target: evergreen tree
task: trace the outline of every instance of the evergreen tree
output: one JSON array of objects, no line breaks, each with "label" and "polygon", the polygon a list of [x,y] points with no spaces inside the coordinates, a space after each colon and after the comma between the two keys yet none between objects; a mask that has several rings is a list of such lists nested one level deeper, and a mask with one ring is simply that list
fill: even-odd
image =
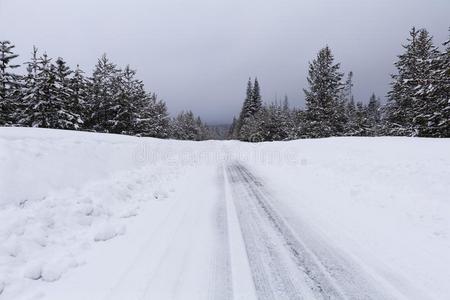
[{"label": "evergreen tree", "polygon": [[290,117],[288,111],[284,110],[281,106],[276,103],[273,103],[266,108],[265,107],[265,112],[263,125],[263,129],[261,134],[266,141],[275,141],[284,140],[288,139],[291,135],[292,125],[290,122]]},{"label": "evergreen tree", "polygon": [[262,101],[260,93],[260,86],[258,80],[255,78],[254,84],[251,83],[251,79],[249,79],[247,87],[246,99],[245,99],[238,123],[237,130],[237,137],[242,140],[246,140],[249,141],[253,131],[260,127],[258,118],[256,116],[261,109],[262,105]]},{"label": "evergreen tree", "polygon": [[86,109],[88,107],[87,103],[89,94],[89,82],[84,75],[84,71],[80,69],[78,64],[69,83],[70,87],[72,93],[71,94],[68,102],[68,106],[72,112],[80,118],[80,124],[83,123],[83,128],[87,129],[85,122],[88,116]]},{"label": "evergreen tree", "polygon": [[190,111],[183,111],[173,120],[172,127],[172,135],[175,139],[186,140],[201,140],[201,127],[200,129],[201,121],[199,125],[199,120],[195,118],[194,114]]},{"label": "evergreen tree", "polygon": [[135,132],[137,135],[144,136],[159,138],[165,138],[169,137],[170,133],[170,120],[168,115],[167,108],[165,102],[161,100],[157,100],[156,94],[148,94],[143,101],[140,101],[138,105],[138,116],[135,120]]},{"label": "evergreen tree", "polygon": [[352,135],[361,136],[368,136],[369,131],[370,129],[370,125],[367,114],[367,109],[362,102],[357,102],[356,106],[356,110],[355,114],[356,118],[356,132]]},{"label": "evergreen tree", "polygon": [[124,128],[115,118],[118,112],[122,107],[119,103],[119,97],[120,71],[107,57],[105,53],[98,61],[97,65],[95,67],[91,81],[90,98],[88,102],[89,115],[88,118],[88,127],[96,131],[103,132],[113,132],[120,133]]},{"label": "evergreen tree", "polygon": [[236,138],[234,134],[235,134],[237,124],[237,120],[235,116],[233,116],[232,124],[231,124],[227,134],[227,138],[230,139],[234,139]]},{"label": "evergreen tree", "polygon": [[24,108],[19,123],[26,126],[49,128],[66,128],[65,120],[61,117],[65,116],[64,104],[59,97],[61,87],[57,81],[57,74],[56,67],[51,63],[51,59],[44,53],[42,57],[37,58],[37,49],[34,47],[32,60],[27,63],[28,75],[26,78],[23,98],[24,104]]},{"label": "evergreen tree", "polygon": [[354,136],[358,134],[358,128],[356,110],[356,105],[353,98],[351,98],[349,102],[346,103],[345,112],[347,120],[345,127],[345,135],[348,136]]},{"label": "evergreen tree", "polygon": [[254,83],[253,87],[252,98],[251,104],[249,108],[249,112],[252,116],[254,115],[261,109],[262,105],[262,100],[260,92],[260,86],[258,81],[256,77]]},{"label": "evergreen tree", "polygon": [[34,46],[33,48],[31,60],[25,63],[27,72],[27,75],[22,78],[23,84],[22,89],[20,93],[20,102],[18,103],[18,107],[15,113],[15,119],[18,125],[23,126],[32,126],[31,114],[33,113],[32,107],[27,106],[30,103],[38,103],[39,99],[39,95],[36,88],[36,80],[38,69],[38,49]]},{"label": "evergreen tree", "polygon": [[11,63],[19,55],[13,53],[13,49],[15,46],[9,41],[0,41],[0,126],[9,125],[13,125],[15,122],[14,115],[15,111],[18,107],[17,105],[20,83],[19,85],[20,77],[12,71],[16,68],[20,66]]},{"label": "evergreen tree", "polygon": [[291,114],[293,121],[293,131],[291,134],[291,139],[302,138],[308,138],[306,114],[304,110],[300,109],[294,109],[291,113]]},{"label": "evergreen tree", "polygon": [[140,119],[140,114],[142,111],[138,109],[142,107],[141,103],[146,101],[147,95],[144,89],[143,82],[135,78],[136,72],[127,65],[123,71],[119,73],[115,81],[118,91],[117,96],[114,102],[114,106],[109,109],[110,113],[110,118],[108,121],[111,127],[110,132],[125,134],[132,134],[136,132],[134,126],[136,122],[135,120]]},{"label": "evergreen tree", "polygon": [[429,96],[430,95],[422,86],[426,86],[432,72],[432,66],[431,62],[438,54],[436,47],[432,44],[432,39],[428,32],[424,29],[416,30],[414,27],[410,32],[410,36],[407,44],[403,46],[405,53],[398,56],[398,60],[395,64],[399,73],[392,75],[393,82],[391,84],[392,88],[389,94],[389,99],[386,120],[387,121],[386,128],[387,134],[412,136],[421,135],[427,135],[426,131],[428,112],[432,111],[433,101]]},{"label": "evergreen tree", "polygon": [[354,85],[353,82],[353,77],[354,75],[352,71],[350,71],[347,76],[347,78],[344,85],[342,90],[343,92],[343,98],[348,102],[354,101],[353,90]]},{"label": "evergreen tree", "polygon": [[308,77],[309,89],[305,89],[306,111],[308,134],[311,137],[326,137],[338,135],[341,132],[339,116],[337,112],[337,108],[340,104],[340,100],[342,89],[342,78],[343,74],[339,72],[340,64],[334,64],[334,58],[329,47],[327,46],[319,52],[317,58],[310,63]]},{"label": "evergreen tree", "polygon": [[368,135],[372,136],[376,136],[379,134],[381,122],[381,105],[380,101],[376,96],[374,93],[370,98],[369,103],[367,107],[367,119],[369,127],[368,130]]},{"label": "evergreen tree", "polygon": [[[436,137],[450,137],[450,40],[443,44],[445,50],[438,55],[432,62],[432,73],[431,75],[432,79],[422,86],[419,91],[419,95],[424,90],[433,100],[432,108],[430,108],[430,112],[425,116],[427,123],[427,132],[429,136]],[[427,107],[422,105],[421,112]]]},{"label": "evergreen tree", "polygon": [[246,93],[246,97],[243,104],[239,117],[237,120],[234,130],[233,136],[238,139],[241,139],[241,129],[244,124],[244,120],[248,119],[252,115],[250,111],[251,103],[253,99],[253,86],[251,80],[251,78],[249,78],[247,85]]},{"label": "evergreen tree", "polygon": [[71,78],[73,71],[68,67],[66,63],[61,57],[56,60],[56,67],[51,68],[55,70],[55,84],[56,88],[55,93],[55,101],[54,105],[57,106],[57,119],[58,117],[56,128],[65,129],[71,129],[76,130],[81,128],[83,121],[76,107],[73,107],[72,103],[74,95],[74,90],[72,89]]},{"label": "evergreen tree", "polygon": [[430,122],[434,116],[434,114],[437,110],[438,101],[432,91],[434,88],[433,86],[438,82],[438,78],[435,78],[435,72],[434,68],[438,66],[434,63],[439,56],[439,51],[433,44],[432,38],[426,30],[420,30],[417,40],[418,57],[417,62],[417,72],[418,70],[415,92],[413,99],[414,116],[413,117],[413,126],[415,133],[419,136],[433,136],[434,129]]},{"label": "evergreen tree", "polygon": [[245,121],[241,129],[240,134],[240,140],[250,142],[259,142],[264,141],[265,135],[264,130],[266,125],[264,122],[266,121],[267,117],[266,118],[267,112],[263,106],[258,112],[251,116],[245,119]]}]

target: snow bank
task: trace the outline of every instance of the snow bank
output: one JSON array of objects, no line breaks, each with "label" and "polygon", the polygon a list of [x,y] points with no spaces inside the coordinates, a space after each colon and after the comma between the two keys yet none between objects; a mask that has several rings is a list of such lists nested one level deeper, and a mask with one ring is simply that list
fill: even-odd
[{"label": "snow bank", "polygon": [[143,140],[125,136],[26,128],[0,128],[0,182],[1,186],[0,207],[0,297],[15,298],[33,281],[52,282],[58,280],[69,270],[85,263],[83,254],[98,242],[102,243],[126,233],[127,219],[139,214],[140,209],[148,203],[155,200],[154,194],[170,197],[162,188],[170,189],[170,181],[176,177],[176,168],[150,161],[136,160],[136,153],[143,147],[148,151],[160,151],[159,146],[169,151],[173,142],[150,139]]},{"label": "snow bank", "polygon": [[[140,141],[136,138],[110,134],[100,134],[59,130],[27,128],[0,128],[0,187],[2,192],[0,196],[0,205],[7,203],[21,203],[41,199],[51,191],[60,190],[72,187],[78,187],[93,180],[102,179],[118,171],[129,170],[138,166],[140,162],[135,157]],[[154,140],[156,145],[158,140]]]}]

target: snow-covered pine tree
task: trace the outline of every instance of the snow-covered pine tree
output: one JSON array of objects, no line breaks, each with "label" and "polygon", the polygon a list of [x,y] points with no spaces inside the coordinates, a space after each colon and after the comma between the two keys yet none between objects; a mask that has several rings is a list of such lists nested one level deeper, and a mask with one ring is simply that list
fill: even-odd
[{"label": "snow-covered pine tree", "polygon": [[367,106],[367,118],[369,126],[367,132],[368,136],[376,136],[379,134],[381,122],[381,103],[379,99],[380,98],[377,98],[375,94],[372,94],[372,95]]},{"label": "snow-covered pine tree", "polygon": [[251,117],[250,109],[252,100],[253,98],[253,86],[250,77],[247,83],[246,96],[246,97],[243,103],[243,104],[238,120],[237,118],[236,127],[235,125],[233,136],[238,139],[241,139],[241,131],[242,127],[244,124],[244,120],[250,117]]},{"label": "snow-covered pine tree", "polygon": [[342,93],[344,98],[347,102],[354,101],[353,90],[354,85],[353,82],[353,77],[354,75],[352,71],[350,71],[347,76],[347,78],[343,86]]},{"label": "snow-covered pine tree", "polygon": [[201,140],[205,140],[209,139],[212,134],[209,129],[207,125],[203,123],[203,122],[199,116],[197,116],[196,122],[198,130],[198,134],[196,140],[200,141]]},{"label": "snow-covered pine tree", "polygon": [[432,36],[425,30],[420,30],[417,39],[417,79],[414,93],[413,102],[414,113],[413,120],[413,126],[416,136],[433,136],[433,127],[430,122],[437,110],[438,101],[433,94],[434,85],[437,83],[438,79],[433,76],[435,75],[434,68],[438,66],[434,63],[439,56],[439,52],[436,46],[433,45]]},{"label": "snow-covered pine tree", "polygon": [[200,140],[200,130],[198,122],[195,117],[191,110],[186,112],[182,111],[173,121],[172,126],[172,134],[175,139],[186,140]]},{"label": "snow-covered pine tree", "polygon": [[264,140],[269,141],[275,141],[286,140],[290,135],[290,131],[289,131],[291,127],[289,123],[289,116],[285,110],[277,103],[273,103],[265,108],[266,113],[261,132],[260,134],[264,137]]},{"label": "snow-covered pine tree", "polygon": [[236,137],[234,136],[236,125],[237,127],[237,120],[235,116],[233,116],[233,119],[228,131],[227,135],[226,136],[227,139],[235,139]]},{"label": "snow-covered pine tree", "polygon": [[249,111],[251,115],[254,115],[261,109],[262,105],[262,98],[260,92],[260,86],[257,78],[256,77],[254,83],[253,88],[251,106],[249,107]]},{"label": "snow-covered pine tree", "polygon": [[438,57],[433,60],[432,64],[433,66],[432,76],[433,81],[430,81],[428,87],[426,87],[427,92],[433,100],[433,109],[427,116],[427,129],[431,137],[450,137],[450,39],[442,45],[446,48],[440,53]]},{"label": "snow-covered pine tree", "polygon": [[20,94],[20,100],[18,103],[18,108],[16,109],[15,116],[16,123],[21,126],[32,126],[32,117],[31,115],[33,112],[30,106],[29,108],[27,104],[33,102],[38,103],[39,94],[36,93],[36,78],[38,70],[38,49],[34,46],[32,51],[32,55],[31,60],[25,63],[26,67],[27,73],[22,79],[22,88]]},{"label": "snow-covered pine tree", "polygon": [[266,124],[264,123],[267,119],[267,111],[265,107],[261,107],[259,111],[253,115],[245,119],[241,128],[240,135],[240,140],[250,142],[260,142],[265,140],[264,128]]},{"label": "snow-covered pine tree", "polygon": [[409,136],[426,135],[427,112],[431,109],[433,99],[430,98],[426,88],[425,88],[432,72],[432,66],[431,62],[438,53],[427,30],[423,29],[418,30],[412,28],[407,44],[402,46],[406,52],[398,56],[398,60],[395,64],[397,70],[397,74],[392,75],[391,90],[388,95],[389,97],[386,109],[386,116],[385,133],[392,135],[404,135]]},{"label": "snow-covered pine tree", "polygon": [[240,117],[238,121],[238,137],[239,139],[248,141],[250,136],[255,133],[250,133],[257,129],[258,120],[256,116],[262,107],[262,100],[260,92],[260,86],[256,77],[253,86],[249,77],[247,88],[246,98],[244,102]]},{"label": "snow-covered pine tree", "polygon": [[84,72],[78,64],[69,82],[72,93],[68,104],[71,110],[74,114],[79,116],[80,119],[83,123],[83,128],[87,129],[85,122],[87,115],[87,107],[88,109],[87,103],[89,92],[89,83],[88,79],[84,76]]},{"label": "snow-covered pine tree", "polygon": [[340,64],[335,64],[333,54],[328,46],[319,51],[317,58],[310,63],[307,81],[309,85],[309,89],[304,89],[306,104],[307,129],[309,137],[325,137],[334,136],[340,134],[340,122],[337,110],[340,100],[342,89],[342,80],[343,74],[339,72]]},{"label": "snow-covered pine tree", "polygon": [[307,138],[308,136],[307,127],[306,112],[302,109],[293,109],[291,113],[294,125],[291,139],[302,138]]},{"label": "snow-covered pine tree", "polygon": [[165,102],[161,100],[158,100],[156,94],[147,94],[146,98],[138,102],[137,109],[137,117],[135,120],[134,131],[136,135],[143,136],[161,138],[166,138],[170,136],[171,130],[170,126],[171,126]]},{"label": "snow-covered pine tree", "polygon": [[353,78],[354,74],[351,70],[347,75],[347,79],[343,85],[342,90],[341,99],[339,99],[336,111],[339,127],[341,134],[349,136],[353,135],[355,128],[355,117],[354,113],[356,108],[354,101],[353,90]]},{"label": "snow-covered pine tree", "polygon": [[60,122],[61,112],[63,104],[58,97],[58,93],[59,87],[57,81],[56,67],[51,63],[51,59],[44,53],[40,58],[37,58],[37,49],[34,47],[32,60],[27,63],[28,74],[25,80],[25,84],[23,92],[23,102],[24,106],[19,123],[22,125],[27,126],[49,128],[63,128],[63,122]]},{"label": "snow-covered pine tree", "polygon": [[294,111],[290,109],[290,107],[289,100],[287,95],[285,95],[281,112],[281,121],[280,126],[283,127],[284,134],[287,136],[283,139],[285,140],[290,139],[295,139],[297,136],[297,130],[295,122]]},{"label": "snow-covered pine tree", "polygon": [[118,74],[115,81],[118,91],[116,96],[113,100],[113,106],[109,108],[110,116],[108,120],[109,128],[109,132],[125,134],[131,134],[135,133],[134,127],[137,119],[140,119],[140,112],[138,108],[143,101],[146,101],[147,95],[145,91],[143,82],[135,78],[136,71],[131,69],[128,64],[123,71]]},{"label": "snow-covered pine tree", "polygon": [[346,103],[345,112],[347,120],[345,127],[345,135],[348,136],[354,136],[358,134],[358,129],[356,111],[356,105],[353,98],[352,98]]},{"label": "snow-covered pine tree", "polygon": [[77,130],[82,128],[83,121],[79,113],[79,108],[74,106],[72,102],[74,97],[74,92],[71,80],[72,80],[71,76],[73,72],[67,65],[63,59],[59,57],[56,61],[56,66],[53,68],[55,72],[55,103],[53,104],[57,106],[57,115],[58,123],[56,128],[63,129],[68,129]]},{"label": "snow-covered pine tree", "polygon": [[154,105],[155,109],[154,108],[155,113],[153,116],[154,132],[153,136],[156,137],[161,138],[165,138],[169,137],[170,131],[169,116],[166,104],[163,100],[157,100],[156,96],[154,93],[152,99]]},{"label": "snow-covered pine tree", "polygon": [[15,46],[9,41],[0,41],[0,126],[8,126],[13,125],[17,122],[14,117],[17,107],[17,103],[20,90],[19,91],[20,83],[20,76],[13,72],[15,68],[20,67],[11,62],[19,55],[13,53],[13,49]]},{"label": "snow-covered pine tree", "polygon": [[361,102],[357,102],[355,116],[356,114],[356,131],[354,135],[359,136],[368,136],[369,131],[370,127],[370,124],[368,119],[367,110],[366,106]]},{"label": "snow-covered pine tree", "polygon": [[100,132],[116,132],[117,124],[115,119],[117,111],[118,95],[120,91],[119,87],[120,79],[120,71],[114,63],[110,62],[105,53],[98,61],[97,65],[95,67],[91,81],[90,90],[90,96],[88,102],[89,114],[87,122],[90,129]]}]

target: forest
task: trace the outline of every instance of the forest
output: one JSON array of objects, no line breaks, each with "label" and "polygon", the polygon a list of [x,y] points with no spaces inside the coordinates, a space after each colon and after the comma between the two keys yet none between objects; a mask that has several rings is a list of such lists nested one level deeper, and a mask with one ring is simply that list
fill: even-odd
[{"label": "forest", "polygon": [[261,87],[258,79],[249,79],[244,100],[240,114],[234,118],[228,130],[215,126],[209,126],[189,110],[183,111],[174,117],[170,117],[164,100],[159,99],[156,93],[147,91],[142,80],[137,78],[136,71],[128,65],[123,68],[118,67],[104,54],[93,68],[92,74],[87,75],[78,65],[73,70],[63,58],[50,58],[45,52],[41,53],[34,46],[30,59],[23,64],[26,69],[25,75],[15,71],[20,67],[11,41],[0,41],[0,126],[36,127],[88,131],[185,140],[201,140],[225,138],[251,142],[272,141],[339,136],[397,136],[450,138],[450,40],[437,47],[427,29],[412,28],[395,65],[397,72],[391,75],[391,82],[386,103],[374,94],[366,101],[355,99],[353,93],[353,73],[342,74],[340,63],[336,62],[330,47],[324,47],[310,63],[307,78],[308,86],[303,89],[306,107],[291,106],[287,97],[282,101],[267,102],[261,98]]}]

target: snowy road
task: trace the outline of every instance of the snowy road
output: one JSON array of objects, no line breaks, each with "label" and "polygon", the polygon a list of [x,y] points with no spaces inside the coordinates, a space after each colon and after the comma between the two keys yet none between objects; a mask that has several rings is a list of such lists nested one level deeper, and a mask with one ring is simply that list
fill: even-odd
[{"label": "snowy road", "polygon": [[[79,289],[71,294],[73,298],[114,300],[125,299],[334,299],[407,299],[381,279],[373,275],[363,266],[354,262],[344,254],[329,245],[295,215],[290,215],[270,192],[268,186],[241,164],[236,162],[219,167],[206,167],[201,170],[202,178],[186,177],[178,195],[164,211],[148,220],[143,219],[141,226],[149,228],[137,244],[124,249],[123,253],[111,254],[104,258],[96,258],[104,264],[91,265],[91,271],[102,273],[114,260],[118,267],[110,271],[117,274],[99,284],[94,280],[91,286],[83,276]],[[61,281],[59,288],[47,291],[47,299],[58,299],[64,296],[64,291],[79,283],[75,275],[74,280]],[[87,274],[84,270],[80,275]]]}]

